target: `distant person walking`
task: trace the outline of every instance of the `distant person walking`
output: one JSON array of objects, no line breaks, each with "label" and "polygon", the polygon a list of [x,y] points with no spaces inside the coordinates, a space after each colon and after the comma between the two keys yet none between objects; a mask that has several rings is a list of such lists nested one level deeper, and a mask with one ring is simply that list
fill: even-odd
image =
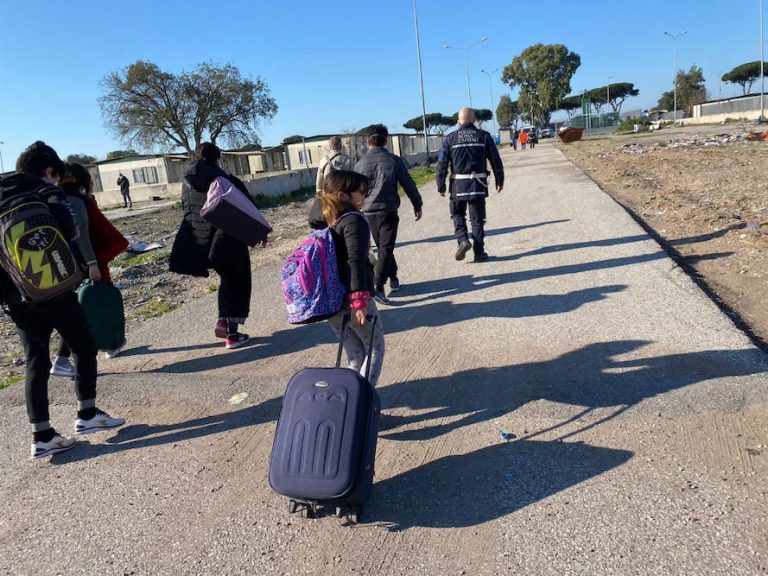
[{"label": "distant person walking", "polygon": [[[36,459],[72,448],[76,441],[59,433],[50,425],[48,386],[51,364],[49,356],[50,337],[54,329],[58,331],[72,350],[75,367],[75,389],[77,400],[77,418],[73,426],[76,434],[85,434],[122,425],[126,420],[111,416],[96,407],[97,350],[84,313],[74,292],[67,291],[46,300],[34,303],[26,299],[4,265],[0,270],[0,299],[17,328],[25,351],[25,391],[27,411],[33,431],[31,458]],[[54,149],[39,140],[24,150],[16,162],[16,173],[0,180],[0,213],[29,202],[44,202],[55,219],[60,233],[70,240],[76,240],[80,233],[77,220],[57,183],[65,173],[65,166]]]},{"label": "distant person walking", "polygon": [[370,222],[373,238],[378,248],[378,256],[374,277],[374,298],[383,305],[390,303],[384,291],[385,284],[389,281],[391,293],[399,290],[398,266],[395,258],[394,251],[399,224],[398,210],[400,203],[397,184],[401,185],[413,206],[416,221],[421,220],[423,201],[416,185],[402,159],[387,150],[388,130],[383,124],[374,124],[367,129],[368,152],[356,163],[354,170],[368,178],[370,185],[369,192],[364,203],[363,210]]},{"label": "distant person walking", "polygon": [[511,133],[511,137],[510,135],[512,145],[514,150],[517,150],[520,133],[519,130],[515,129],[511,129],[510,131]]},{"label": "distant person walking", "polygon": [[322,158],[318,167],[316,182],[316,193],[323,193],[324,181],[325,177],[333,171],[344,170],[351,171],[354,167],[354,159],[342,151],[342,139],[338,136],[334,136],[329,139],[330,152]]},{"label": "distant person walking", "polygon": [[521,130],[519,135],[519,139],[522,151],[523,150],[525,150],[528,142],[528,134],[525,130]]},{"label": "distant person walking", "polygon": [[124,208],[132,208],[132,201],[130,195],[130,183],[128,179],[120,172],[117,180],[117,184],[120,188],[124,203]]},{"label": "distant person walking", "polygon": [[[465,107],[459,111],[459,129],[447,136],[439,153],[436,178],[438,191],[442,197],[446,194],[446,179],[450,167],[450,200],[449,205],[458,244],[458,248],[455,255],[456,260],[462,260],[471,247],[474,252],[474,262],[485,262],[488,258],[484,242],[484,225],[486,217],[486,198],[489,190],[487,162],[490,162],[493,173],[497,192],[502,192],[504,181],[504,172],[500,157],[492,136],[474,125],[475,113],[471,108]],[[471,222],[473,245],[469,241],[466,220],[467,208]]]},{"label": "distant person walking", "polygon": [[182,189],[183,220],[172,247],[169,264],[170,271],[187,275],[209,277],[209,268],[213,268],[221,278],[218,293],[218,320],[215,326],[214,335],[219,338],[224,338],[226,349],[238,348],[248,342],[249,335],[238,331],[238,326],[245,323],[249,313],[252,285],[250,255],[248,245],[226,234],[203,218],[200,212],[206,201],[209,187],[217,177],[223,177],[230,181],[252,201],[252,197],[243,183],[235,176],[227,173],[217,165],[222,153],[216,145],[207,142],[199,145],[196,150],[197,161],[186,167]]}]

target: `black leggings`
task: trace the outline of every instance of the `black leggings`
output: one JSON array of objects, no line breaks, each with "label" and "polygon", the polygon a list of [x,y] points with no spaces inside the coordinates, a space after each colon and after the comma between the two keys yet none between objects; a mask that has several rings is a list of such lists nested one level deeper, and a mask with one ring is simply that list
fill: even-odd
[{"label": "black leggings", "polygon": [[81,401],[96,399],[97,350],[82,309],[74,293],[70,292],[48,301],[36,304],[20,303],[9,305],[9,314],[16,325],[26,354],[26,373],[25,392],[28,416],[32,424],[49,421],[48,381],[51,364],[49,354],[50,338],[54,329],[58,331],[71,349],[76,371],[75,384],[77,399]]}]

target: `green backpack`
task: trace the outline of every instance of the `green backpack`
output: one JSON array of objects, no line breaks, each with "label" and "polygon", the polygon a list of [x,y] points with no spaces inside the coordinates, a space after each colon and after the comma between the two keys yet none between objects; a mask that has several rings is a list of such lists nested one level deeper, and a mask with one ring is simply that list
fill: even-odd
[{"label": "green backpack", "polygon": [[56,219],[45,202],[34,194],[15,199],[14,206],[0,211],[0,264],[19,291],[23,300],[32,303],[42,302],[74,289],[79,285],[83,277],[82,272],[68,241],[65,237]]}]

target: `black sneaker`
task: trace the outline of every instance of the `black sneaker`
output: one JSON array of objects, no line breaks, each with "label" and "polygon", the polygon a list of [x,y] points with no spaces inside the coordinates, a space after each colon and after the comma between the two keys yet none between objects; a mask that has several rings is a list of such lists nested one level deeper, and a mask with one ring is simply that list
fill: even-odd
[{"label": "black sneaker", "polygon": [[250,340],[249,334],[239,333],[239,332],[233,335],[226,335],[225,346],[228,349],[234,349],[244,345]]},{"label": "black sneaker", "polygon": [[489,259],[489,255],[487,253],[483,252],[484,253],[476,254],[474,257],[473,262],[476,263],[480,263],[485,262]]},{"label": "black sneaker", "polygon": [[467,252],[472,248],[471,244],[466,240],[464,240],[459,243],[459,245],[455,255],[455,260],[460,261],[464,259]]},{"label": "black sneaker", "polygon": [[381,304],[386,305],[390,305],[391,303],[392,302],[388,299],[383,290],[375,290],[374,293],[374,297],[375,301]]}]

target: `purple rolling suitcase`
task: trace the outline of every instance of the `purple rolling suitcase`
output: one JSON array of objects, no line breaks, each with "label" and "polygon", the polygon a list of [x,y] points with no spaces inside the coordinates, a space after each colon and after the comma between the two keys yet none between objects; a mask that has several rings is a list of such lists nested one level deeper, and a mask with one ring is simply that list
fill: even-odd
[{"label": "purple rolling suitcase", "polygon": [[[296,373],[287,385],[277,426],[270,463],[269,480],[271,486],[276,492],[289,498],[289,513],[300,511],[303,517],[311,517],[322,507],[333,508],[336,516],[341,517],[345,513],[352,522],[358,522],[365,502],[372,490],[380,405],[377,392],[367,379],[352,369],[340,367],[342,348],[340,343],[335,368],[307,368]],[[345,317],[342,327],[342,340],[349,317]],[[375,324],[377,318],[372,316],[368,319]],[[369,354],[367,366],[371,367]],[[372,348],[372,337],[369,352]]]},{"label": "purple rolling suitcase", "polygon": [[201,216],[226,234],[252,247],[265,240],[272,229],[267,221],[249,198],[231,182],[223,177],[218,177],[213,180],[209,188],[206,201],[201,210]]}]

